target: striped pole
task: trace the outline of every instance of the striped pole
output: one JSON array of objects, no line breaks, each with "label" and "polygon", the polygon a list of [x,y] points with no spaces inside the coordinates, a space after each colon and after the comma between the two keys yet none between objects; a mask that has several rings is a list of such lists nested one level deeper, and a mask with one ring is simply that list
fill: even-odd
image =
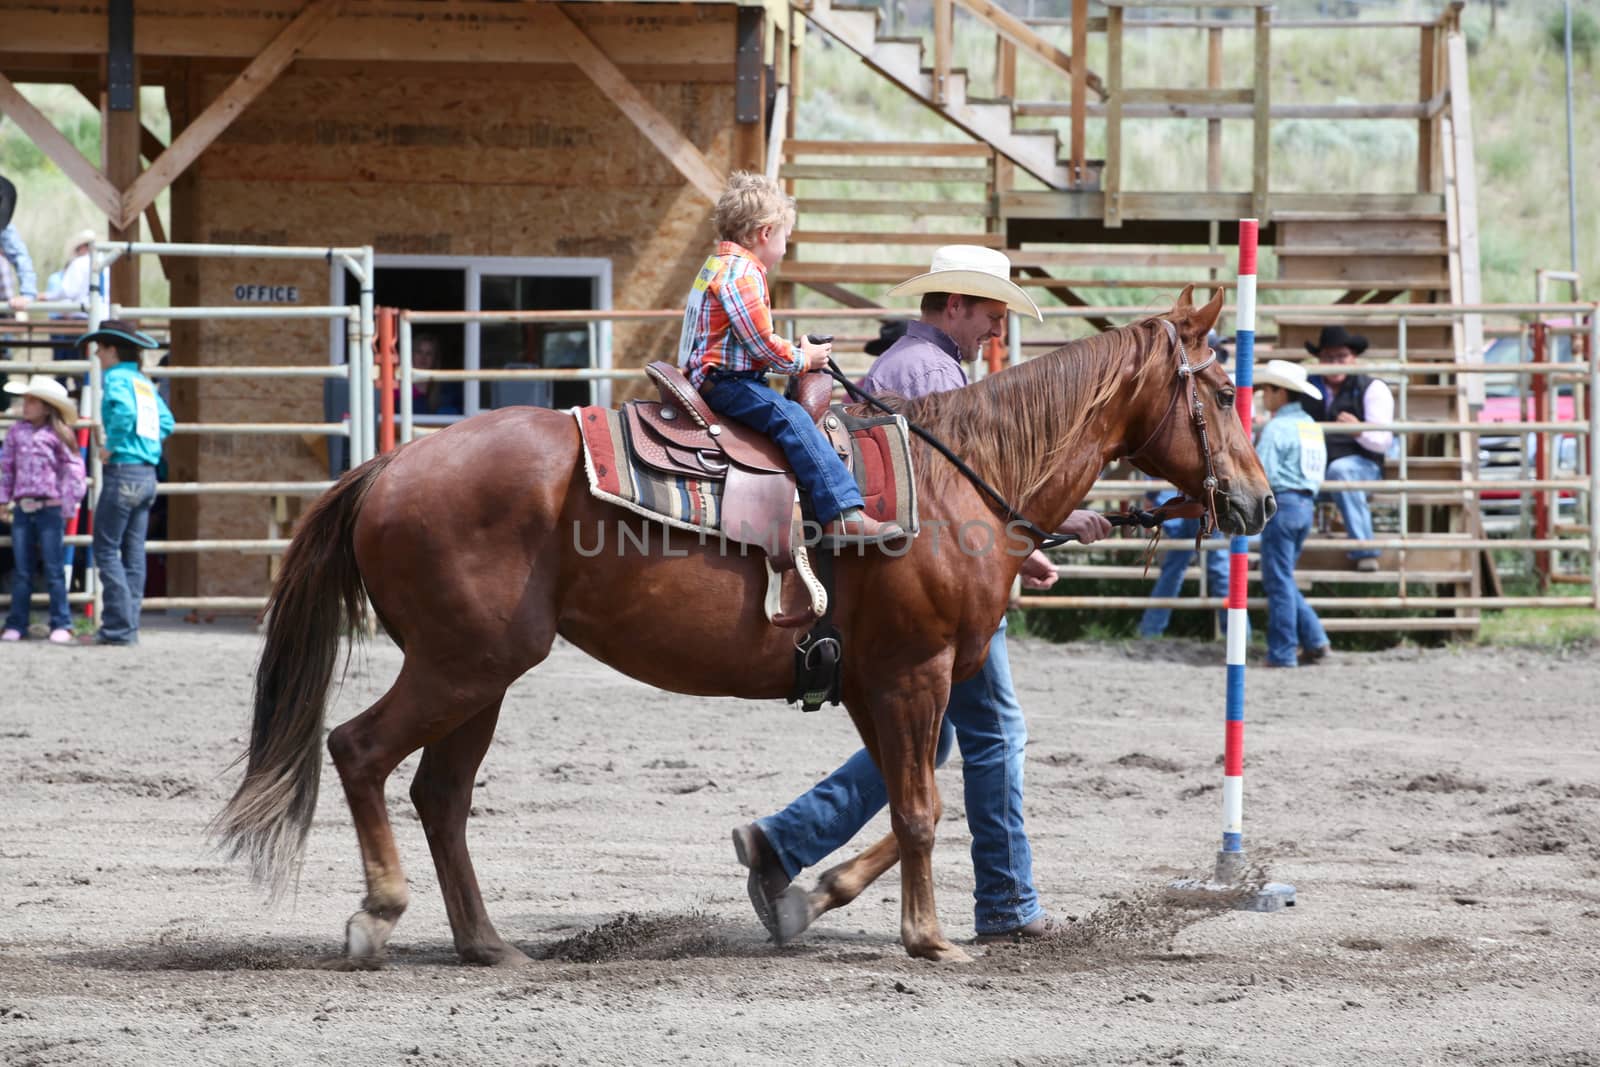
[{"label": "striped pole", "polygon": [[[1222,843],[1217,862],[1217,882],[1233,882],[1243,870],[1242,815],[1245,668],[1247,631],[1248,537],[1237,535],[1231,538],[1227,617],[1227,657]],[[1247,435],[1253,431],[1253,354],[1255,331],[1256,278],[1258,219],[1243,219],[1239,221],[1235,367],[1236,411]]]}]

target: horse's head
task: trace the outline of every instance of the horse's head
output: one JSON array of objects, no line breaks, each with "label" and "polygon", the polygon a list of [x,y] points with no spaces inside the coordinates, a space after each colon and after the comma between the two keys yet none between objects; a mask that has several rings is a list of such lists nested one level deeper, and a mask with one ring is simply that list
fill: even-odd
[{"label": "horse's head", "polygon": [[1145,442],[1127,457],[1137,468],[1171,482],[1190,498],[1215,507],[1215,521],[1226,533],[1247,535],[1258,533],[1276,510],[1276,503],[1245,426],[1241,425],[1235,410],[1235,387],[1205,341],[1218,319],[1225,295],[1220,288],[1206,305],[1197,308],[1192,301],[1193,286],[1186,286],[1171,311],[1155,320],[1161,324],[1140,398],[1142,415],[1129,427],[1131,440]]}]

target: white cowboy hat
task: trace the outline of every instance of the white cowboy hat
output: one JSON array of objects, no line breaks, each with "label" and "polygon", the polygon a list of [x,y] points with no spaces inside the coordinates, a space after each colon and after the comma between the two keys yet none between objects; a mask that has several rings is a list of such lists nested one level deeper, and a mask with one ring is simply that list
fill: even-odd
[{"label": "white cowboy hat", "polygon": [[1264,369],[1255,372],[1253,384],[1257,387],[1264,385],[1272,385],[1280,387],[1292,393],[1297,392],[1316,399],[1321,399],[1321,393],[1317,387],[1310,384],[1305,367],[1285,360],[1273,359],[1268,361]]},{"label": "white cowboy hat", "polygon": [[96,231],[92,229],[83,229],[68,238],[64,248],[64,254],[69,260],[74,257],[78,248],[86,244],[92,245],[99,239]]},{"label": "white cowboy hat", "polygon": [[891,288],[888,296],[913,295],[941,292],[1001,301],[1013,310],[1043,320],[1036,305],[1026,293],[1010,279],[1010,262],[1005,254],[995,249],[972,245],[946,245],[934,250],[930,271],[911,278]]},{"label": "white cowboy hat", "polygon": [[61,383],[46,375],[34,375],[25,384],[14,381],[6,383],[4,391],[16,395],[35,397],[55,407],[65,421],[70,425],[78,419],[77,406]]}]

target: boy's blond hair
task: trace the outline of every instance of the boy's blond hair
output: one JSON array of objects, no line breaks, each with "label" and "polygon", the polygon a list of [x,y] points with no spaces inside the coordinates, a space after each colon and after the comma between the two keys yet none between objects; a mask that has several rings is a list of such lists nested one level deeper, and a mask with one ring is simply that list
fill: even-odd
[{"label": "boy's blond hair", "polygon": [[730,175],[727,187],[716,203],[713,220],[719,240],[743,243],[763,226],[793,226],[795,219],[795,200],[783,191],[777,182],[761,174],[741,171]]}]

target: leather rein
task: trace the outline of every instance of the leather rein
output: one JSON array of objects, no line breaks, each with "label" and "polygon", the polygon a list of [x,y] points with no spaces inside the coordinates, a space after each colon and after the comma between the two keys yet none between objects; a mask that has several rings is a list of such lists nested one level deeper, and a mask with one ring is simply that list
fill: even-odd
[{"label": "leather rein", "polygon": [[[1196,365],[1192,365],[1175,325],[1165,319],[1157,319],[1167,331],[1179,357],[1178,386],[1160,423],[1144,444],[1124,458],[1133,459],[1151,445],[1165,427],[1186,384],[1189,396],[1191,420],[1199,438],[1206,468],[1205,499],[1198,500],[1181,496],[1149,509],[1130,508],[1126,513],[1106,516],[1112,527],[1137,527],[1156,530],[1146,562],[1147,569],[1161,536],[1160,525],[1169,518],[1202,518],[1195,546],[1216,526],[1215,496],[1219,483],[1215,473],[1206,422],[1194,376],[1216,362],[1216,354]],[[1014,523],[1038,541],[1042,550],[1079,540],[1076,535],[1049,533],[1019,513],[1005,498],[938,438],[916,423],[906,419],[907,427],[941,454],[1003,514],[1008,523]],[[852,384],[830,357],[826,371],[854,399],[893,416],[901,414]],[[811,336],[813,343],[825,343],[826,338]]]}]

